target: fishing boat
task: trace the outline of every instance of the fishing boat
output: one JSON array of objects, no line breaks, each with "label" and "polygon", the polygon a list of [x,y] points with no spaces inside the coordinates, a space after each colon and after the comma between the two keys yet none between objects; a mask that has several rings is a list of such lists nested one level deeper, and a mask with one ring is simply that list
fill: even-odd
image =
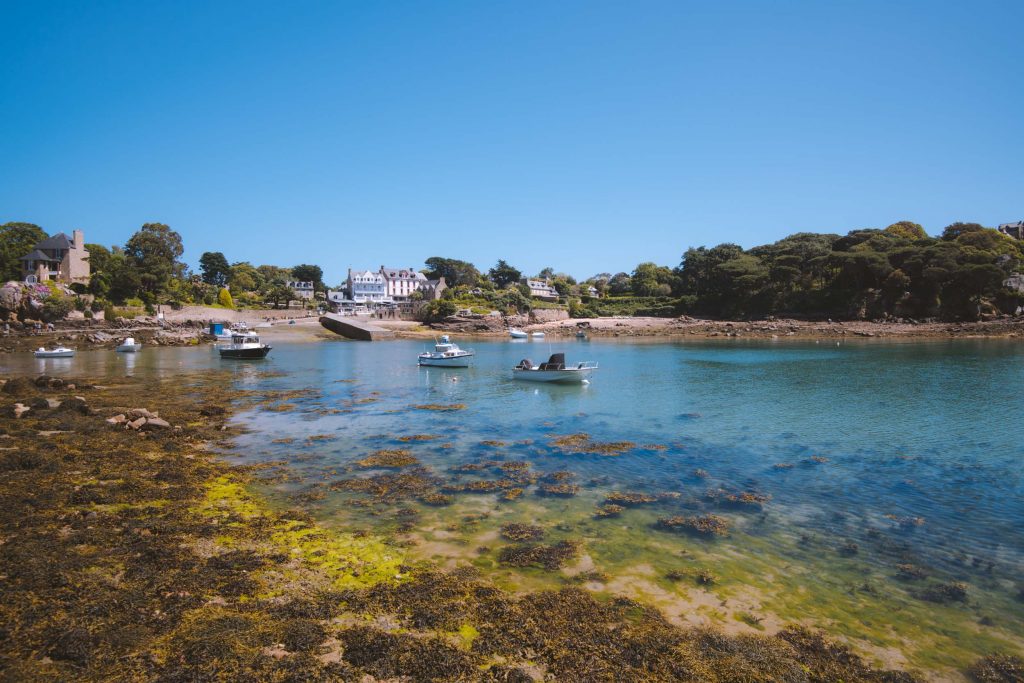
[{"label": "fishing boat", "polygon": [[451,341],[448,335],[443,335],[435,345],[434,350],[418,354],[418,365],[425,366],[456,367],[468,367],[475,353],[472,349],[463,350],[456,344]]},{"label": "fishing boat", "polygon": [[536,331],[532,333],[531,332],[531,337],[534,338],[543,338],[545,337],[545,333],[540,331]]},{"label": "fishing boat", "polygon": [[42,346],[33,353],[36,358],[69,358],[75,356],[75,350],[63,346],[59,346],[48,350]]},{"label": "fishing boat", "polygon": [[509,331],[509,337],[516,339],[525,339],[529,337],[528,333],[519,329],[515,328],[511,328]]},{"label": "fishing boat", "polygon": [[591,361],[585,361],[566,366],[564,353],[554,353],[549,358],[548,362],[535,365],[528,359],[523,359],[518,365],[513,368],[513,378],[519,380],[550,383],[587,383],[591,374],[598,368],[598,363]]},{"label": "fishing boat", "polygon": [[141,343],[136,343],[133,337],[127,337],[121,344],[117,346],[115,350],[122,353],[134,353],[139,351],[143,348]]},{"label": "fishing boat", "polygon": [[251,332],[245,333],[236,333],[232,335],[231,344],[221,345],[218,348],[221,358],[236,359],[261,359],[266,357],[272,347],[261,342],[259,336]]}]

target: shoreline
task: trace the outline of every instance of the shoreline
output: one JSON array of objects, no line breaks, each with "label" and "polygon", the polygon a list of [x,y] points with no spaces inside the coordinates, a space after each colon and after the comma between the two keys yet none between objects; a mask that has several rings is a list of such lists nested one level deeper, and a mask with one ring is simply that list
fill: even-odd
[{"label": "shoreline", "polygon": [[[281,675],[284,671],[342,678],[411,676],[415,680],[572,680],[613,667],[625,677],[676,681],[686,670],[708,680],[724,680],[740,668],[763,680],[801,670],[831,681],[916,681],[912,673],[876,671],[851,651],[799,626],[784,627],[777,635],[730,636],[717,629],[695,629],[669,625],[657,611],[622,597],[605,603],[576,586],[512,595],[466,567],[442,572],[430,562],[407,563],[400,546],[377,534],[327,529],[299,511],[277,512],[249,487],[265,476],[287,476],[287,467],[231,465],[231,438],[240,432],[229,420],[235,408],[268,407],[316,391],[207,390],[229,378],[214,370],[163,380],[120,380],[107,388],[81,382],[18,379],[4,385],[0,466],[4,562],[0,607],[9,637],[0,662],[14,674],[98,680],[112,677],[152,679],[170,675]],[[152,425],[129,430],[115,416],[148,410],[161,414]],[[31,410],[13,418],[15,401]]]}]

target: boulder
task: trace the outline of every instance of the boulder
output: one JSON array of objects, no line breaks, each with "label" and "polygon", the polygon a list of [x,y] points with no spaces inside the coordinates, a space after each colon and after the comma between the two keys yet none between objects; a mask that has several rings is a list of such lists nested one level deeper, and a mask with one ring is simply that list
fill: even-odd
[{"label": "boulder", "polygon": [[3,386],[2,391],[7,394],[14,395],[22,395],[34,392],[34,385],[31,379],[23,377],[16,377],[8,380]]},{"label": "boulder", "polygon": [[124,414],[119,414],[112,417],[106,419],[106,422],[111,424],[118,425],[123,424],[128,420]]},{"label": "boulder", "polygon": [[131,419],[145,418],[147,419],[159,417],[158,413],[149,411],[148,409],[142,408],[137,408],[129,411],[128,410],[127,417]]},{"label": "boulder", "polygon": [[10,412],[11,416],[16,419],[20,419],[24,414],[30,411],[30,408],[21,403],[16,403],[11,407]]},{"label": "boulder", "polygon": [[128,422],[127,421],[126,427],[134,430],[138,430],[142,428],[145,424],[147,420],[145,417],[140,417],[136,419]]},{"label": "boulder", "polygon": [[67,399],[61,402],[59,409],[61,411],[76,411],[84,415],[90,414],[90,409],[84,398],[75,396]]},{"label": "boulder", "polygon": [[36,410],[47,410],[51,408],[49,401],[45,398],[41,397],[34,397],[28,401],[29,407]]},{"label": "boulder", "polygon": [[144,431],[151,431],[161,429],[170,429],[171,425],[166,421],[158,417],[154,417],[152,418],[147,418],[145,424],[141,426]]}]

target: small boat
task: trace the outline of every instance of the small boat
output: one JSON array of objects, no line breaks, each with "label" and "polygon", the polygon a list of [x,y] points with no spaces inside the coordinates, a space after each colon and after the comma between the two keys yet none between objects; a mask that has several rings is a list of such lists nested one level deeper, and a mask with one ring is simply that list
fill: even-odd
[{"label": "small boat", "polygon": [[589,381],[589,376],[598,368],[598,364],[590,360],[567,366],[564,353],[553,353],[547,362],[536,366],[528,359],[523,359],[513,370],[513,378],[526,381],[554,383],[584,383]]},{"label": "small boat", "polygon": [[75,356],[75,350],[63,346],[59,346],[49,350],[43,347],[41,347],[34,352],[34,356],[37,358],[69,358]]},{"label": "small boat", "polygon": [[531,333],[531,337],[534,338],[543,338],[545,337],[545,333],[540,331],[536,331],[536,332]]},{"label": "small boat", "polygon": [[261,343],[259,336],[251,332],[232,334],[231,344],[223,345],[218,347],[221,358],[236,359],[261,359],[267,356],[272,347]]},{"label": "small boat", "polygon": [[511,328],[509,331],[509,337],[516,339],[525,339],[529,337],[528,333],[525,332],[516,328]]},{"label": "small boat", "polygon": [[582,330],[580,330],[575,333],[576,338],[581,339],[586,339],[587,337],[586,333]]},{"label": "small boat", "polygon": [[456,367],[467,367],[471,364],[471,360],[476,353],[470,349],[464,350],[450,340],[449,335],[444,335],[435,345],[434,351],[421,353],[418,357],[418,365],[425,366]]},{"label": "small boat", "polygon": [[139,351],[143,348],[141,343],[136,343],[133,337],[128,337],[119,345],[114,349],[118,352],[127,353],[134,353]]},{"label": "small boat", "polygon": [[220,334],[216,335],[216,341],[218,345],[223,344],[231,344],[233,336],[240,334],[247,334],[249,331],[248,325],[243,321],[232,325],[228,330]]}]

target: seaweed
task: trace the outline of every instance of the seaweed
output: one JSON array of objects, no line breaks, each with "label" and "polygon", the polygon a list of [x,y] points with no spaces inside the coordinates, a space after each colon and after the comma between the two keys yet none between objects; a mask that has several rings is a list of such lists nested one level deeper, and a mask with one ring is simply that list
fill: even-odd
[{"label": "seaweed", "polygon": [[619,517],[626,508],[624,506],[615,504],[604,504],[595,509],[594,518],[602,518]]},{"label": "seaweed", "polygon": [[555,497],[571,497],[577,495],[580,490],[580,486],[575,484],[562,483],[560,484],[543,484],[538,487],[537,494],[542,496]]},{"label": "seaweed", "polygon": [[727,535],[730,525],[727,519],[713,514],[695,516],[675,516],[659,519],[656,524],[658,528],[670,530],[680,529],[710,536],[721,535]]},{"label": "seaweed", "polygon": [[979,683],[1019,683],[1024,681],[1024,660],[1020,656],[1004,654],[993,654],[980,658],[969,667],[968,674]]},{"label": "seaweed", "polygon": [[420,410],[426,410],[438,412],[450,412],[463,410],[468,407],[464,404],[458,403],[456,404],[419,404],[411,406],[415,409]]},{"label": "seaweed", "polygon": [[915,593],[916,597],[931,602],[945,604],[956,602],[966,602],[968,597],[967,584],[962,582],[948,582],[929,586]]},{"label": "seaweed", "polygon": [[550,571],[557,570],[579,554],[579,544],[568,540],[564,540],[554,544],[527,544],[502,547],[499,553],[498,560],[501,564],[517,567],[539,567]]},{"label": "seaweed", "polygon": [[660,499],[654,495],[645,494],[633,492],[621,492],[615,491],[606,495],[605,500],[605,504],[610,504],[629,507],[657,502]]},{"label": "seaweed", "polygon": [[608,456],[616,456],[636,448],[636,444],[628,441],[610,442],[595,442],[586,432],[553,438],[549,443],[552,447],[566,454],[594,454]]},{"label": "seaweed", "polygon": [[908,563],[896,564],[897,574],[898,578],[909,580],[918,580],[926,578],[928,576],[928,572],[923,568],[913,564]]},{"label": "seaweed", "polygon": [[544,529],[538,526],[518,523],[508,523],[501,526],[501,535],[508,540],[518,542],[540,540],[544,535]]},{"label": "seaweed", "polygon": [[400,468],[412,465],[419,464],[419,460],[413,456],[408,450],[398,449],[382,449],[375,452],[363,459],[356,461],[356,465],[361,468]]},{"label": "seaweed", "polygon": [[519,487],[512,488],[506,489],[502,492],[500,496],[501,500],[510,501],[515,500],[521,497],[524,493],[524,489]]},{"label": "seaweed", "polygon": [[437,435],[425,434],[416,434],[412,435],[400,436],[397,440],[401,442],[419,442],[440,439],[441,437]]}]

